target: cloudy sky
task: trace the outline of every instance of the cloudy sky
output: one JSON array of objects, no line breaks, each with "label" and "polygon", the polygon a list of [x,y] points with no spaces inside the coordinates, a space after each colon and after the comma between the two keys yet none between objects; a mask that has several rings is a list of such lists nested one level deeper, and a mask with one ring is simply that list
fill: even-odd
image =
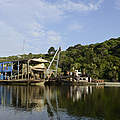
[{"label": "cloudy sky", "polygon": [[120,0],[0,0],[0,52],[0,56],[4,56],[15,55],[25,53],[46,53],[49,47],[52,46],[56,47],[60,46],[64,49],[72,45],[79,44],[89,44],[98,42],[102,42],[113,37],[120,37]]}]

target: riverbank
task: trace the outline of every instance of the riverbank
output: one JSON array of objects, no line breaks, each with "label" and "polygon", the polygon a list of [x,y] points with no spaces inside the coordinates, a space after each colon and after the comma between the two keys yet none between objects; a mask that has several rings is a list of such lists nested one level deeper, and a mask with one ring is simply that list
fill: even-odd
[{"label": "riverbank", "polygon": [[120,83],[118,82],[102,82],[98,83],[94,82],[88,82],[84,80],[78,81],[72,81],[62,80],[58,81],[54,80],[45,80],[47,81],[43,80],[0,80],[0,85],[26,85],[24,86],[29,85],[39,85],[37,86],[42,85],[71,85],[73,86],[77,85],[75,86],[93,85],[97,86],[101,85],[108,86],[115,86],[120,87]]},{"label": "riverbank", "polygon": [[81,86],[86,85],[96,85],[96,86],[100,85],[109,86],[120,86],[120,82],[88,82],[84,80],[78,81],[72,81],[62,80],[58,81],[54,80],[48,81],[49,80],[45,81],[45,85],[75,85],[79,86],[83,85]]}]

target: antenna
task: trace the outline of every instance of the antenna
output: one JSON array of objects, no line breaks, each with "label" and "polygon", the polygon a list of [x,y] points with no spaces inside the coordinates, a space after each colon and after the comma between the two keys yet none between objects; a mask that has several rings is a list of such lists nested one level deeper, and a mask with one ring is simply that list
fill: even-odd
[{"label": "antenna", "polygon": [[23,54],[25,54],[25,42],[26,42],[24,38],[23,43]]},{"label": "antenna", "polygon": [[25,42],[26,42],[24,38],[23,43],[23,51],[22,49],[23,53],[23,58],[24,60],[25,48]]}]

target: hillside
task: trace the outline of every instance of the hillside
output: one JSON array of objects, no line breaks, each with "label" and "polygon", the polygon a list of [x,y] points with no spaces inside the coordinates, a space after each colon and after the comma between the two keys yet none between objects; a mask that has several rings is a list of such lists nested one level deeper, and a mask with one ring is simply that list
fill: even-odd
[{"label": "hillside", "polygon": [[111,39],[106,41],[102,43],[92,44],[84,46],[80,45],[80,44],[70,47],[65,51],[62,52],[60,66],[64,72],[65,71],[66,71],[74,69],[78,69],[85,73],[89,75],[93,78],[100,79],[107,79],[111,81],[116,81],[120,80],[120,38],[114,39],[113,38]]},{"label": "hillside", "polygon": [[[61,69],[63,72],[70,71],[74,70],[75,69],[81,70],[81,72],[85,73],[93,78],[98,79],[105,79],[111,81],[119,81],[120,79],[120,38],[115,39],[113,38],[111,39],[106,41],[102,43],[99,43],[87,45],[84,46],[80,44],[73,46],[70,47],[66,50],[61,52],[60,63],[59,65]],[[48,54],[33,54],[31,53],[27,55],[25,54],[20,56],[22,57],[20,58],[16,56],[4,57],[0,58],[0,62],[5,61],[11,61],[21,59],[26,59],[37,58],[41,57],[50,61],[52,59],[53,55],[54,54],[50,54],[48,50]],[[56,50],[51,51],[54,53],[55,51]],[[53,50],[53,47],[52,48]]]}]

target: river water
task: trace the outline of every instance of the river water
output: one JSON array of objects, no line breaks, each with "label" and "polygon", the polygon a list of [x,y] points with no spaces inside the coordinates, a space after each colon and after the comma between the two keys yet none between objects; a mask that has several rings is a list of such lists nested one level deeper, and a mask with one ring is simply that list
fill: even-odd
[{"label": "river water", "polygon": [[0,120],[120,120],[120,88],[118,87],[112,87],[96,86],[98,87],[92,86],[45,86],[0,86]]}]

